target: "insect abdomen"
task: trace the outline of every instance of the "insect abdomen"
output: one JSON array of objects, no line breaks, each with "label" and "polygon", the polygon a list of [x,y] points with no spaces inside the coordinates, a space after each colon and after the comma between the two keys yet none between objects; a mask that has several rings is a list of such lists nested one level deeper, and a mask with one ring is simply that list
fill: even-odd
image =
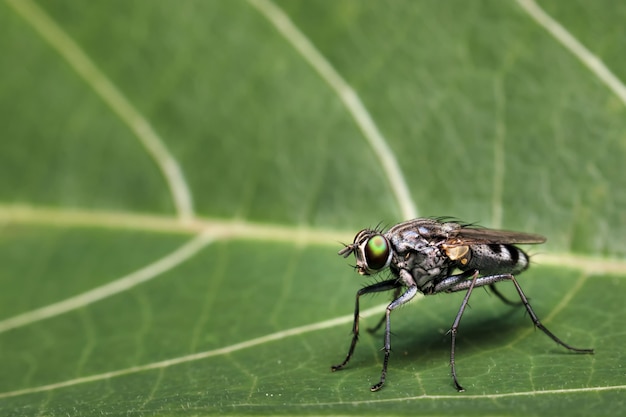
[{"label": "insect abdomen", "polygon": [[529,260],[528,256],[525,252],[513,245],[505,244],[486,244],[482,245],[474,245],[470,246],[470,252],[469,261],[460,269],[467,270],[476,269],[483,275],[509,273],[515,275],[527,269],[529,264]]}]

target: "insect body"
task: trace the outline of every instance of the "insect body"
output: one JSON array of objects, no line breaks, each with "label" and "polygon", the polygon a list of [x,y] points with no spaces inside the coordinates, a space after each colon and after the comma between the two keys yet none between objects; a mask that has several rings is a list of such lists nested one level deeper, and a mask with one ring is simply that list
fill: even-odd
[{"label": "insect body", "polygon": [[409,301],[419,292],[427,295],[445,292],[467,291],[451,328],[451,347],[450,364],[454,385],[459,392],[464,390],[457,380],[455,361],[455,342],[460,321],[473,289],[477,287],[488,286],[501,300],[513,305],[496,288],[494,284],[501,281],[511,281],[535,326],[561,346],[578,353],[593,353],[593,349],[579,349],[566,344],[546,328],[539,320],[514,276],[528,268],[529,260],[526,253],[514,245],[543,243],[545,238],[539,235],[482,228],[443,219],[419,218],[395,225],[385,233],[375,229],[363,229],[355,237],[354,242],[338,252],[345,258],[354,253],[356,260],[355,268],[360,275],[371,275],[389,268],[393,277],[360,289],[356,295],[352,341],[345,361],[330,368],[334,371],[344,368],[351,358],[358,340],[359,330],[359,297],[365,294],[394,290],[394,296],[379,326],[385,323],[384,342],[384,358],[380,381],[371,387],[371,391],[378,391],[384,384],[387,374],[390,351],[390,312]]}]

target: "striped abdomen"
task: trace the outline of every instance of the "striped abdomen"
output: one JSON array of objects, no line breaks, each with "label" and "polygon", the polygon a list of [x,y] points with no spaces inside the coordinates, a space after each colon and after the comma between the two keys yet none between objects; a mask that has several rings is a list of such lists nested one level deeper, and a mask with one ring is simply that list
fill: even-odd
[{"label": "striped abdomen", "polygon": [[508,244],[484,244],[482,245],[473,245],[469,246],[468,261],[459,268],[463,270],[470,270],[475,269],[479,271],[481,275],[503,274],[508,273],[515,275],[527,269],[529,264],[529,259],[527,254],[516,246]]}]

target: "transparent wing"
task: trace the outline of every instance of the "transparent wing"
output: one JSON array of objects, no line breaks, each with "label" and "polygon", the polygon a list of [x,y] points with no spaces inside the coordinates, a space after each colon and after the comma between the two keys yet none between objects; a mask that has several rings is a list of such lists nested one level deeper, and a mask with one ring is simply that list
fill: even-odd
[{"label": "transparent wing", "polygon": [[455,246],[475,244],[537,244],[545,242],[546,238],[540,235],[520,232],[482,228],[478,227],[464,226],[451,233],[445,244],[448,246]]}]

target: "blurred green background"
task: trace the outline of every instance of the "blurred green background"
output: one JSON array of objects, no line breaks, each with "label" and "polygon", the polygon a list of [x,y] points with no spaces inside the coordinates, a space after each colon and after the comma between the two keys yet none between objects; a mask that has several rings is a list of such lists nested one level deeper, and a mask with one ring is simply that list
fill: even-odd
[{"label": "blurred green background", "polygon": [[[408,414],[619,415],[624,404],[624,314],[626,233],[626,102],[620,91],[626,78],[626,8],[609,1],[539,1],[539,6],[602,62],[618,82],[610,88],[530,14],[533,2],[488,0],[471,2],[322,0],[242,1],[122,1],[90,2],[10,0],[0,2],[0,110],[2,137],[0,144],[0,415]],[[362,227],[392,224],[413,216],[452,216],[486,226],[541,233],[549,242],[531,250],[536,265],[519,279],[541,318],[558,335],[576,346],[597,348],[594,356],[567,355],[533,328],[522,313],[477,290],[461,327],[457,365],[466,393],[458,394],[452,389],[448,368],[449,340],[446,334],[463,294],[433,296],[394,313],[393,353],[388,385],[378,394],[367,389],[379,376],[381,335],[364,335],[349,369],[332,374],[328,366],[342,359],[348,346],[354,292],[369,281],[358,278],[336,251]],[[369,140],[378,133],[389,154],[377,150]],[[381,305],[385,296],[363,299],[364,308]]]}]

